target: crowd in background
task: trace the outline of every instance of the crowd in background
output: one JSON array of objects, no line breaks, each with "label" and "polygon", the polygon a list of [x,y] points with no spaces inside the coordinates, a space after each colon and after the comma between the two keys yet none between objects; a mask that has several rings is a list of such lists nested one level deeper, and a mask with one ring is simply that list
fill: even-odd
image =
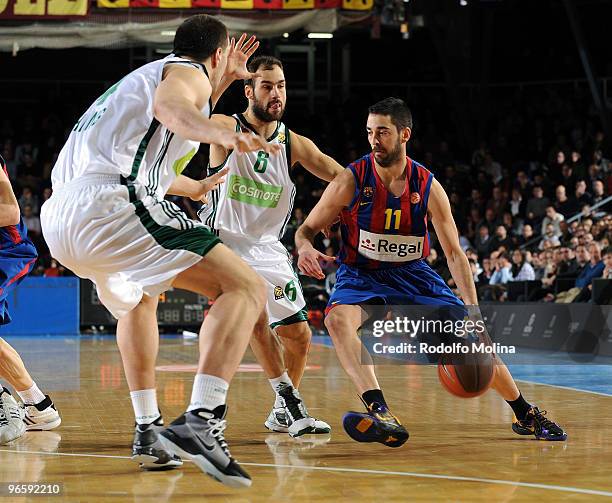
[{"label": "crowd in background", "polygon": [[[612,228],[611,203],[602,204],[612,193],[612,167],[610,141],[602,131],[584,96],[567,97],[550,91],[543,96],[533,96],[529,106],[520,104],[526,97],[519,94],[498,98],[484,138],[470,152],[459,148],[454,152],[456,136],[443,111],[425,107],[413,93],[406,99],[413,109],[415,123],[408,147],[409,155],[430,169],[446,189],[459,233],[461,246],[466,252],[481,299],[577,302],[591,300],[592,278],[612,278]],[[0,153],[5,160],[30,236],[41,254],[35,274],[51,276],[70,274],[51,258],[41,233],[39,215],[41,205],[51,196],[50,171],[76,117],[33,109],[20,111],[18,117],[6,117],[0,125]],[[306,117],[295,112],[288,114],[287,121],[290,128],[313,139],[321,149],[345,165],[368,152],[365,130],[366,109],[375,99],[366,94],[342,105],[329,103],[324,114]],[[325,185],[298,167],[293,175],[298,188],[291,222],[283,241],[293,254],[293,233],[322,194]],[[454,283],[431,226],[432,249],[427,261],[454,288]],[[327,238],[317,237],[317,247],[329,255],[336,255],[340,245],[338,232]],[[206,151],[204,147],[190,165],[188,173],[196,177],[205,169]],[[188,200],[174,199],[195,219],[195,208]],[[323,263],[325,270],[333,278],[335,264]],[[528,288],[512,288],[520,282],[528,282]]]}]

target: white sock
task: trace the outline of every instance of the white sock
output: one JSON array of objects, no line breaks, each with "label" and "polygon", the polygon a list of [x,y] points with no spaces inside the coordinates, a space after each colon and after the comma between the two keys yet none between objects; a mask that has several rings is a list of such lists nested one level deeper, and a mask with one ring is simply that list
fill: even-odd
[{"label": "white sock", "polygon": [[41,402],[45,399],[44,393],[40,390],[34,381],[33,384],[29,389],[22,391],[17,391],[18,394],[24,403],[24,404],[31,405],[37,404]]},{"label": "white sock", "polygon": [[131,391],[130,394],[137,424],[149,424],[156,420],[160,415],[156,395],[156,389],[146,389],[144,390]]},{"label": "white sock", "polygon": [[224,380],[215,376],[204,374],[196,374],[192,391],[191,401],[186,411],[203,408],[211,411],[221,405],[225,405],[227,393],[230,384]]},{"label": "white sock", "polygon": [[274,391],[276,396],[275,401],[274,408],[279,408],[284,406],[284,402],[281,396],[279,395],[278,390],[282,385],[288,385],[293,386],[292,382],[286,371],[282,375],[276,378],[270,379],[269,380],[271,386]]}]

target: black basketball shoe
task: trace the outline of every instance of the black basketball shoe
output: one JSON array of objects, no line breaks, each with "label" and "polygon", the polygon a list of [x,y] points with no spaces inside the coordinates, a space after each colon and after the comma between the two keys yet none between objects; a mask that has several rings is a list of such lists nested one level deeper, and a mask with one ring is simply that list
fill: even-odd
[{"label": "black basketball shoe", "polygon": [[160,433],[160,439],[165,448],[177,455],[193,461],[202,471],[218,481],[230,487],[237,488],[249,487],[252,481],[250,477],[232,457],[223,433],[228,423],[224,419],[227,408],[223,404],[211,411],[202,408],[186,412],[179,417]]},{"label": "black basketball shoe", "polygon": [[132,460],[139,462],[140,469],[148,470],[166,470],[181,466],[183,464],[182,460],[165,449],[158,438],[158,434],[163,428],[163,420],[161,416],[151,423],[145,424],[136,424],[133,445]]},{"label": "black basketball shoe", "polygon": [[520,435],[534,435],[538,440],[557,441],[563,441],[567,439],[567,435],[562,428],[552,421],[545,417],[547,411],[541,411],[536,407],[532,407],[528,412],[524,420],[518,420],[515,416],[512,426],[513,431]]},{"label": "black basketball shoe", "polygon": [[368,408],[368,412],[364,413],[351,411],[346,413],[343,418],[343,425],[346,432],[351,438],[359,442],[378,442],[390,447],[399,447],[405,443],[409,437],[407,430],[403,427],[399,421],[389,410],[386,406],[374,402]]}]

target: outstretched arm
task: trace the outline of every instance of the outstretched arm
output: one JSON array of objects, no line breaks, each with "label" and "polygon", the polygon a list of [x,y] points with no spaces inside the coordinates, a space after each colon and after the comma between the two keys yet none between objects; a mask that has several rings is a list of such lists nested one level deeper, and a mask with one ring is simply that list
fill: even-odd
[{"label": "outstretched arm", "polygon": [[17,200],[14,194],[8,177],[4,171],[4,170],[0,161],[0,227],[3,227],[11,225],[18,225],[20,218],[20,211]]},{"label": "outstretched arm", "polygon": [[201,180],[195,180],[183,175],[179,175],[172,183],[167,193],[173,195],[188,197],[194,201],[198,201],[206,204],[208,201],[206,194],[216,187],[218,185],[224,182],[223,176],[228,173],[228,168],[225,168],[217,173]]},{"label": "outstretched arm", "polygon": [[291,132],[291,158],[292,162],[298,162],[307,170],[319,178],[328,182],[344,171],[344,168],[332,158],[320,151],[316,144],[307,137]]},{"label": "outstretched arm", "polygon": [[313,246],[314,238],[317,233],[332,223],[344,207],[348,206],[353,198],[355,187],[354,177],[350,171],[346,170],[336,177],[327,187],[319,201],[310,213],[305,221],[298,229],[295,237],[296,247],[299,255],[298,266],[301,271],[310,276],[320,279],[324,279],[324,275],[319,264],[319,259],[331,261],[335,257],[329,257],[316,250]]},{"label": "outstretched arm", "polygon": [[440,243],[443,249],[451,275],[458,287],[465,305],[478,305],[478,299],[468,259],[460,245],[458,234],[448,198],[440,183],[435,178],[431,186],[428,207],[430,217]]}]

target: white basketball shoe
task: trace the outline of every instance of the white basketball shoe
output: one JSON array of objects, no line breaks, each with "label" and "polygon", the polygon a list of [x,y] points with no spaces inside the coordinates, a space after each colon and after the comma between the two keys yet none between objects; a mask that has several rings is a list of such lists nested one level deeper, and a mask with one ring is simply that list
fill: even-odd
[{"label": "white basketball shoe", "polygon": [[24,422],[24,410],[16,401],[7,390],[0,386],[0,445],[10,442],[20,437],[25,433],[26,429]]}]

